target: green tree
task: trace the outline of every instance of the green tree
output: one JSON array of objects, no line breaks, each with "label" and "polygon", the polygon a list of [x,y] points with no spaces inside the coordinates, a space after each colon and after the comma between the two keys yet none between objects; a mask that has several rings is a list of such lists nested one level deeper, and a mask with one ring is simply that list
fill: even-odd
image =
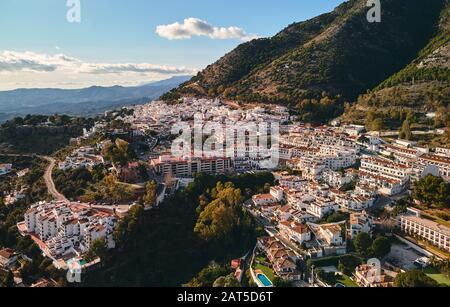
[{"label": "green tree", "polygon": [[104,260],[104,258],[107,254],[108,249],[106,240],[104,238],[100,238],[98,239],[93,241],[88,251],[85,256],[85,260],[89,262],[94,260],[97,258],[101,258],[99,259]]},{"label": "green tree", "polygon": [[435,206],[441,208],[450,208],[450,184],[445,182],[441,177],[437,177],[432,175],[429,175],[424,178],[418,181],[414,184],[413,193],[413,198],[417,199],[426,205],[430,207]]},{"label": "green tree", "polygon": [[412,136],[411,128],[411,124],[409,120],[408,119],[404,121],[399,135],[401,139],[410,140],[411,140]]},{"label": "green tree", "polygon": [[[229,271],[222,266],[214,262],[205,268],[198,273],[188,284],[189,287],[212,287],[217,280],[222,276],[225,276],[230,273]],[[221,283],[222,281],[217,282]]]},{"label": "green tree", "polygon": [[273,281],[273,285],[278,288],[289,288],[293,287],[293,283],[288,280],[283,279],[279,277],[275,277]]},{"label": "green tree", "polygon": [[361,263],[361,259],[357,257],[350,254],[342,256],[339,260],[339,265],[338,267],[339,271],[345,274],[350,275],[355,271],[356,267],[360,265]]},{"label": "green tree", "polygon": [[398,274],[395,280],[394,285],[396,287],[408,288],[425,287],[437,287],[440,285],[436,281],[426,275],[426,274],[419,270],[413,270],[407,272]]},{"label": "green tree", "polygon": [[366,257],[370,256],[372,252],[371,249],[372,244],[372,240],[369,234],[362,232],[356,236],[354,243],[356,250],[362,257]]},{"label": "green tree", "polygon": [[222,276],[220,277],[214,282],[213,287],[218,288],[234,288],[241,287],[241,285],[232,272],[231,274],[230,274],[226,276]]},{"label": "green tree", "polygon": [[146,187],[146,193],[144,196],[143,200],[145,205],[148,206],[153,206],[156,204],[157,198],[157,183],[154,181],[152,181],[148,183]]},{"label": "green tree", "polygon": [[232,208],[225,205],[222,200],[215,200],[207,206],[203,212],[201,213],[194,230],[203,240],[208,241],[219,239],[229,233],[233,228],[235,221],[235,216]]},{"label": "green tree", "polygon": [[391,242],[385,237],[382,237],[382,236],[375,239],[372,245],[372,250],[375,257],[380,258],[381,258],[387,255],[391,252]]}]

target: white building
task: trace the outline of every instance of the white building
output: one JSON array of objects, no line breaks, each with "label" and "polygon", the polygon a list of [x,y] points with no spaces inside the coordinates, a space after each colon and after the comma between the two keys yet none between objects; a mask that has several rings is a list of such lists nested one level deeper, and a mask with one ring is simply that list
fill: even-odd
[{"label": "white building", "polygon": [[329,170],[327,170],[322,173],[322,180],[330,186],[336,188],[340,188],[345,185],[351,183],[354,177],[351,175],[347,173],[343,173],[335,171]]},{"label": "white building", "polygon": [[19,229],[23,235],[31,234],[37,237],[45,245],[39,244],[44,253],[49,257],[55,260],[69,254],[81,254],[87,251],[94,240],[101,238],[105,238],[108,248],[114,248],[115,244],[113,238],[113,230],[116,224],[116,219],[114,215],[101,210],[93,209],[87,205],[77,203],[61,202],[41,202],[31,206],[24,215],[25,221],[18,224]]},{"label": "white building", "polygon": [[296,176],[283,176],[277,181],[279,181],[279,185],[284,188],[291,189],[301,189],[306,183],[306,182],[303,178]]},{"label": "white building", "polygon": [[253,202],[255,206],[260,206],[270,204],[275,204],[279,202],[277,198],[270,194],[260,194],[252,197]]},{"label": "white building", "polygon": [[12,168],[12,164],[0,164],[0,176],[2,176],[7,174],[11,172]]},{"label": "white building", "polygon": [[422,155],[419,159],[419,163],[423,164],[424,165],[431,165],[435,166],[439,168],[439,174],[447,180],[450,180],[450,159],[449,157],[430,154],[424,154],[426,155]]},{"label": "white building", "polygon": [[348,232],[348,235],[351,240],[355,239],[358,234],[362,233],[366,233],[371,234],[374,224],[373,218],[369,216],[366,212],[362,212],[360,213],[352,213],[350,217]]},{"label": "white building", "polygon": [[275,186],[270,188],[270,194],[277,199],[278,202],[282,202],[285,199],[284,192],[283,188],[279,186]]},{"label": "white building", "polygon": [[311,241],[311,233],[310,228],[305,225],[294,222],[290,222],[286,221],[278,224],[281,234],[290,240],[300,245],[301,245],[305,242]]},{"label": "white building", "polygon": [[447,252],[450,252],[450,228],[427,219],[421,218],[419,213],[418,215],[406,215],[400,216],[400,226],[402,231],[407,234],[412,236],[417,237],[428,242],[433,245]]},{"label": "white building", "polygon": [[233,169],[232,159],[228,158],[210,157],[212,158],[177,158],[167,155],[165,156],[161,156],[157,159],[151,160],[151,165],[157,174],[164,175],[170,175],[174,177],[191,177],[195,174],[199,173],[216,174],[221,174],[231,172]]},{"label": "white building", "polygon": [[437,147],[436,150],[436,154],[442,156],[450,158],[450,146],[448,147]]},{"label": "white building", "polygon": [[320,219],[333,212],[337,212],[339,210],[339,206],[335,201],[330,198],[322,197],[316,197],[311,203],[306,211],[310,214]]},{"label": "white building", "polygon": [[378,188],[379,193],[384,195],[391,196],[399,194],[406,189],[410,180],[410,175],[413,171],[407,165],[393,162],[391,160],[378,157],[372,157],[366,156],[362,159],[359,173],[361,182],[364,184]]}]

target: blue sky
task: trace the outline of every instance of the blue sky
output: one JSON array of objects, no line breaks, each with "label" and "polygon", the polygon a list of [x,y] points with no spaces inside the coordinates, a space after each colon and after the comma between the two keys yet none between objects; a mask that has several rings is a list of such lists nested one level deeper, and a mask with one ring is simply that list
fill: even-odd
[{"label": "blue sky", "polygon": [[[339,0],[182,0],[81,0],[81,23],[69,23],[66,18],[67,11],[66,0],[0,0],[0,7],[0,90],[21,87],[80,87],[94,84],[101,85],[109,85],[114,83],[131,84],[168,77],[185,70],[174,71],[174,68],[183,68],[187,71],[200,69],[213,62],[248,38],[233,36],[231,32],[245,33],[251,36],[265,37],[274,35],[290,23],[305,20],[331,10],[343,1]],[[156,33],[157,26],[164,26],[167,33],[183,26],[184,19],[195,18],[194,22],[208,27],[218,33],[198,36],[194,33],[188,38],[172,37]],[[140,68],[132,73],[121,67],[122,71],[118,72],[115,66],[114,73],[101,74],[98,70],[92,74],[94,65],[99,63],[104,64],[145,64],[170,68],[166,74],[161,68],[157,72]],[[73,58],[82,63],[89,63],[89,69],[75,73],[66,65],[61,69],[57,68],[62,57],[54,59],[57,54]],[[35,61],[41,64],[48,60],[50,64],[43,70],[11,65],[27,63]],[[168,29],[166,26],[179,22]],[[106,71],[107,67],[103,64],[102,71]]]}]

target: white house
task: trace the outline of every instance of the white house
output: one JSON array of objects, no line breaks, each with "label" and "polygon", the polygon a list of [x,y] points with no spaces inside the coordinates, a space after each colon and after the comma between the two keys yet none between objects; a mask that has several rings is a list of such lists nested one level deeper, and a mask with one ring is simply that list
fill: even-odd
[{"label": "white house", "polygon": [[260,194],[252,197],[253,202],[255,206],[260,206],[270,204],[274,204],[279,202],[277,198],[270,194]]},{"label": "white house", "polygon": [[292,241],[301,245],[302,244],[311,240],[311,232],[309,228],[305,225],[294,222],[290,222],[287,221],[279,223],[280,232],[286,237]]},{"label": "white house", "polygon": [[374,224],[373,218],[369,216],[366,212],[361,212],[363,213],[352,213],[350,219],[349,223],[348,234],[349,238],[353,240],[358,234],[362,233],[366,233],[370,234],[373,228]]},{"label": "white house", "polygon": [[7,174],[11,172],[12,168],[12,164],[0,164],[0,176],[2,176]]},{"label": "white house", "polygon": [[17,254],[14,250],[10,249],[6,248],[8,249],[4,249],[0,250],[0,266],[4,268],[10,268],[16,263],[18,259],[18,255]]}]

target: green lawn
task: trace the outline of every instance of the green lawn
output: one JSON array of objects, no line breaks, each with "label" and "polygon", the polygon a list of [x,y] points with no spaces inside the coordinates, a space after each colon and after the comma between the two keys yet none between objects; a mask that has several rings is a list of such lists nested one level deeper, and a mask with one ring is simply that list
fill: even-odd
[{"label": "green lawn", "polygon": [[331,274],[327,274],[329,275],[323,281],[327,283],[327,284],[331,286],[335,286],[337,284],[341,284],[348,288],[355,288],[359,286],[347,275],[343,274],[344,275],[339,274],[335,275]]},{"label": "green lawn", "polygon": [[438,283],[448,285],[446,286],[450,286],[450,278],[448,277],[444,274],[440,273],[434,269],[430,268],[428,268],[423,271],[429,276],[429,277],[437,281]]},{"label": "green lawn", "polygon": [[351,280],[349,276],[345,275],[341,276],[338,276],[336,279],[336,283],[340,283],[344,285],[348,288],[355,288],[359,286],[352,280]]},{"label": "green lawn", "polygon": [[258,264],[255,266],[255,270],[261,270],[273,283],[275,276],[272,269],[268,267],[264,266],[260,264]]},{"label": "green lawn", "polygon": [[255,258],[257,259],[255,260],[259,260],[257,261],[267,263],[269,262],[267,258],[263,256],[259,256]]}]

